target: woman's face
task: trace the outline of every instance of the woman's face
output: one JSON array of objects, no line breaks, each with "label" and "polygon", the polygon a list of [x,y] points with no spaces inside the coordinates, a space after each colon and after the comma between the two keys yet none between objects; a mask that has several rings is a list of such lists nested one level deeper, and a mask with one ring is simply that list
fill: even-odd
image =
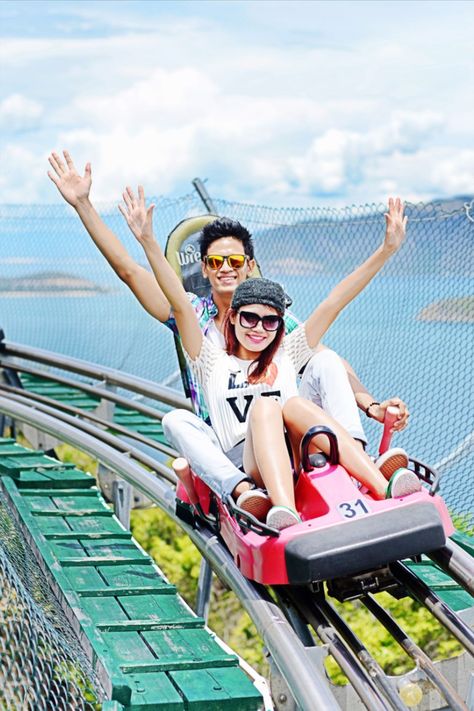
[{"label": "woman's face", "polygon": [[244,358],[248,355],[249,358],[254,359],[256,355],[261,352],[273,342],[277,335],[279,326],[282,322],[282,318],[274,308],[263,304],[251,304],[240,308],[237,313],[230,316],[231,322],[234,326],[236,337],[240,345],[240,351],[237,355]]}]

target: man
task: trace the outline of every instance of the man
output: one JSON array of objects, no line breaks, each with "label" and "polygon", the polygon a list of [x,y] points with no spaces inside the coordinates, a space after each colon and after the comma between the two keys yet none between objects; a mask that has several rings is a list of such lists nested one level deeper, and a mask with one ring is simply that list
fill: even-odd
[{"label": "man", "polygon": [[[68,152],[64,151],[64,160],[54,151],[49,158],[52,170],[47,173],[65,200],[74,208],[92,239],[121,280],[125,282],[140,303],[152,316],[173,329],[174,325],[169,303],[157,283],[153,274],[133,260],[117,237],[101,219],[89,199],[91,184],[91,165],[87,163],[83,177],[79,175]],[[205,335],[223,345],[222,327],[225,315],[237,286],[249,277],[255,265],[251,235],[240,223],[224,218],[215,221],[204,227],[201,237],[202,274],[210,281],[211,295],[208,299],[190,294]],[[337,420],[365,447],[366,439],[356,406],[364,410],[367,416],[383,422],[387,406],[397,406],[400,413],[393,430],[401,430],[406,426],[409,414],[405,403],[397,397],[387,399],[379,404],[360,382],[351,366],[330,349],[320,345],[315,355],[305,368],[300,387],[301,394],[320,405]],[[128,215],[127,221],[132,232],[140,231],[153,208],[146,208],[143,190],[139,189],[138,200],[131,189],[127,188],[123,195]],[[197,388],[192,398],[195,409],[202,419],[206,419],[205,405]],[[396,462],[397,467],[406,466],[407,460],[404,454]],[[298,323],[292,318],[286,327],[290,330]],[[385,465],[392,469],[392,463]]]}]

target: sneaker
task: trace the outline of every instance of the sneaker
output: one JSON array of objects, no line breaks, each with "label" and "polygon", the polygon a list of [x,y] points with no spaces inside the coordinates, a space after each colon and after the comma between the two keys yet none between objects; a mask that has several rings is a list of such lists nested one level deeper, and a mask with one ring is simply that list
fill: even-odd
[{"label": "sneaker", "polygon": [[268,513],[266,520],[266,525],[277,530],[281,530],[301,522],[301,519],[297,513],[288,507],[282,506],[273,506]]},{"label": "sneaker", "polygon": [[390,480],[393,474],[400,468],[408,468],[409,460],[407,453],[401,448],[391,448],[381,455],[375,460],[375,464],[379,469],[387,480]]},{"label": "sneaker", "polygon": [[391,498],[397,498],[409,495],[417,492],[421,490],[421,482],[415,473],[408,469],[404,468],[400,468],[394,473],[390,479],[386,493],[386,499]]},{"label": "sneaker", "polygon": [[252,515],[259,520],[263,520],[272,506],[271,501],[267,494],[260,489],[251,489],[240,494],[236,501],[236,506],[240,508],[244,511]]}]

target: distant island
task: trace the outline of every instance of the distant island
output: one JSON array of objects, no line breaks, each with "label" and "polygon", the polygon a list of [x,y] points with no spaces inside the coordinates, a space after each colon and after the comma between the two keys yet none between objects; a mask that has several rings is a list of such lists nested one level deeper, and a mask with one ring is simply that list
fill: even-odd
[{"label": "distant island", "polygon": [[464,296],[466,297],[450,298],[441,300],[426,307],[418,314],[417,319],[424,321],[451,322],[466,323],[474,323],[474,296]]},{"label": "distant island", "polygon": [[111,291],[111,289],[96,284],[89,280],[65,273],[59,272],[45,271],[14,278],[0,278],[0,296],[7,297],[55,296],[68,297],[77,297],[90,296]]}]

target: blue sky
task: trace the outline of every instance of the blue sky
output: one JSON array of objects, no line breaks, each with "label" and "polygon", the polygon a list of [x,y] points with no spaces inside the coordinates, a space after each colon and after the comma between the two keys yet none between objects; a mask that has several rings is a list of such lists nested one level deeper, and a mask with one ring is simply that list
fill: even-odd
[{"label": "blue sky", "polygon": [[0,145],[0,202],[55,202],[58,195],[46,176],[48,152],[68,148],[81,168],[90,159],[93,170],[93,198],[97,201],[117,201],[125,184],[143,183],[148,194],[178,195],[189,191],[192,177],[207,178],[209,192],[217,197],[273,205],[350,205],[383,200],[391,193],[413,200],[474,194],[474,112],[472,32],[474,5],[470,0],[324,1],[249,0],[152,2],[0,0],[0,125],[3,139]]}]

